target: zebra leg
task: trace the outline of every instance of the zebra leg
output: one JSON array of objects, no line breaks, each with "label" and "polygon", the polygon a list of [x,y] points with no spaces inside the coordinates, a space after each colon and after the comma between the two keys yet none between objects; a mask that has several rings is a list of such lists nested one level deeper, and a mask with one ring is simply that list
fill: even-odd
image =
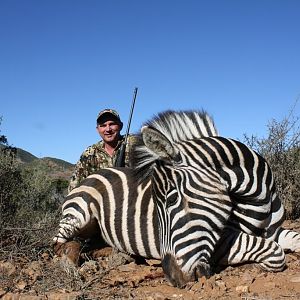
[{"label": "zebra leg", "polygon": [[282,271],[285,266],[285,254],[280,245],[271,240],[260,237],[254,236],[232,228],[227,228],[222,236],[214,256],[214,264],[231,265],[252,262],[258,263],[261,268],[267,271],[276,272]]},{"label": "zebra leg", "polygon": [[[55,254],[59,256],[73,264],[77,265],[79,261],[79,258],[81,250],[81,243],[72,239],[76,238],[83,239],[92,237],[96,235],[99,236],[99,226],[96,219],[89,216],[85,218],[81,214],[81,217],[77,217],[74,215],[67,214],[65,217],[63,217],[59,224],[58,234],[53,238],[53,247]],[[101,238],[99,240],[103,241]]]},{"label": "zebra leg", "polygon": [[71,265],[78,265],[81,248],[81,244],[77,241],[72,241],[72,237],[73,238],[80,232],[80,228],[82,224],[79,219],[74,216],[67,215],[60,221],[59,226],[58,233],[53,239],[53,246],[54,252],[57,256],[62,257],[63,261],[67,262]]},{"label": "zebra leg", "polygon": [[300,252],[300,233],[290,230],[281,228],[281,226],[284,220],[284,207],[278,195],[275,192],[272,198],[272,212],[270,216],[270,223],[267,227],[264,235],[267,239],[272,240],[278,243],[285,251],[289,252]]},{"label": "zebra leg", "polygon": [[275,235],[274,235],[268,239],[270,239],[275,241],[287,252],[300,252],[300,233],[280,227],[276,230]]},{"label": "zebra leg", "polygon": [[57,234],[53,239],[54,244],[59,243],[64,243],[71,240],[75,237],[88,238],[94,235],[100,231],[98,221],[89,208],[88,204],[84,197],[84,192],[87,187],[79,187],[71,191],[67,197],[62,207],[62,218],[59,224],[59,228]]},{"label": "zebra leg", "polygon": [[74,237],[80,232],[80,227],[81,229],[84,225],[79,218],[76,217],[72,215],[68,215],[64,217],[63,217],[59,224],[59,228],[57,234],[53,239],[54,244],[62,244],[70,240]]}]

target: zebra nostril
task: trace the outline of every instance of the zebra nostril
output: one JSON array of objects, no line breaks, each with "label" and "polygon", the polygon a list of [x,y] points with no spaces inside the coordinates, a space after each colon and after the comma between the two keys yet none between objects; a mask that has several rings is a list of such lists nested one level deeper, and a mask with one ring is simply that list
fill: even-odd
[{"label": "zebra nostril", "polygon": [[195,275],[196,279],[199,278],[203,277],[203,276],[207,278],[209,278],[211,276],[211,272],[210,267],[207,263],[202,262],[201,261],[197,267],[196,267],[195,271]]},{"label": "zebra nostril", "polygon": [[167,278],[173,285],[181,288],[185,286],[187,282],[191,281],[192,280],[191,276],[184,274],[176,262],[176,259],[171,254],[167,254],[163,257],[162,262],[162,267]]}]

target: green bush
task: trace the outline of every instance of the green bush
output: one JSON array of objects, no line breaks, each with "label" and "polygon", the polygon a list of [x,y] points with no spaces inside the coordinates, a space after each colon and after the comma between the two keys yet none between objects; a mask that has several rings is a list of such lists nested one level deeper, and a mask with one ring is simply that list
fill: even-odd
[{"label": "green bush", "polygon": [[267,138],[259,138],[255,136],[248,137],[246,134],[244,137],[245,143],[262,155],[268,162],[274,174],[278,192],[285,206],[287,219],[295,219],[300,217],[300,146],[300,140],[299,117],[295,117],[295,107],[297,102],[290,112],[288,116],[284,117],[281,121],[271,120],[268,125]]},{"label": "green bush", "polygon": [[16,150],[9,146],[5,136],[0,135],[0,239],[0,261],[2,254],[21,252],[24,254],[24,250],[28,254],[37,254],[36,250],[44,246],[48,246],[53,230],[55,230],[60,212],[59,208],[63,198],[63,192],[68,181],[50,178],[47,173],[43,168],[27,168],[17,161],[15,156]]}]

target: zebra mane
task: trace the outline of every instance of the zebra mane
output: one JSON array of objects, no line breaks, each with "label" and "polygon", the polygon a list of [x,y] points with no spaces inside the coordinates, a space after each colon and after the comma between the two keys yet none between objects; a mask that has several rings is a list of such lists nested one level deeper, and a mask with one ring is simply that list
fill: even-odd
[{"label": "zebra mane", "polygon": [[[145,122],[142,126],[147,126],[155,129],[162,133],[171,143],[175,143],[189,140],[198,139],[203,137],[214,136],[218,135],[217,129],[215,127],[213,119],[203,110],[199,111],[194,111],[190,110],[186,111],[179,111],[167,110],[156,115],[150,120]],[[131,150],[129,154],[130,156],[131,167],[133,167],[140,180],[143,180],[151,175],[153,167],[158,159],[158,157],[144,145],[141,134],[139,134],[137,138],[137,142]]]}]

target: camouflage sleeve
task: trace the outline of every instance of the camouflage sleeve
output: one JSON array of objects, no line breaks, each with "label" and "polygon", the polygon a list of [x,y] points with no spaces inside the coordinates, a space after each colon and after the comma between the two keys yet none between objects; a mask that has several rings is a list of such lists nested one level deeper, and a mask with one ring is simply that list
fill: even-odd
[{"label": "camouflage sleeve", "polygon": [[92,151],[92,147],[88,147],[81,155],[80,158],[77,163],[76,162],[75,168],[70,181],[68,188],[68,192],[69,192],[79,185],[80,182],[85,178],[90,175],[89,168],[89,164],[90,156]]}]

